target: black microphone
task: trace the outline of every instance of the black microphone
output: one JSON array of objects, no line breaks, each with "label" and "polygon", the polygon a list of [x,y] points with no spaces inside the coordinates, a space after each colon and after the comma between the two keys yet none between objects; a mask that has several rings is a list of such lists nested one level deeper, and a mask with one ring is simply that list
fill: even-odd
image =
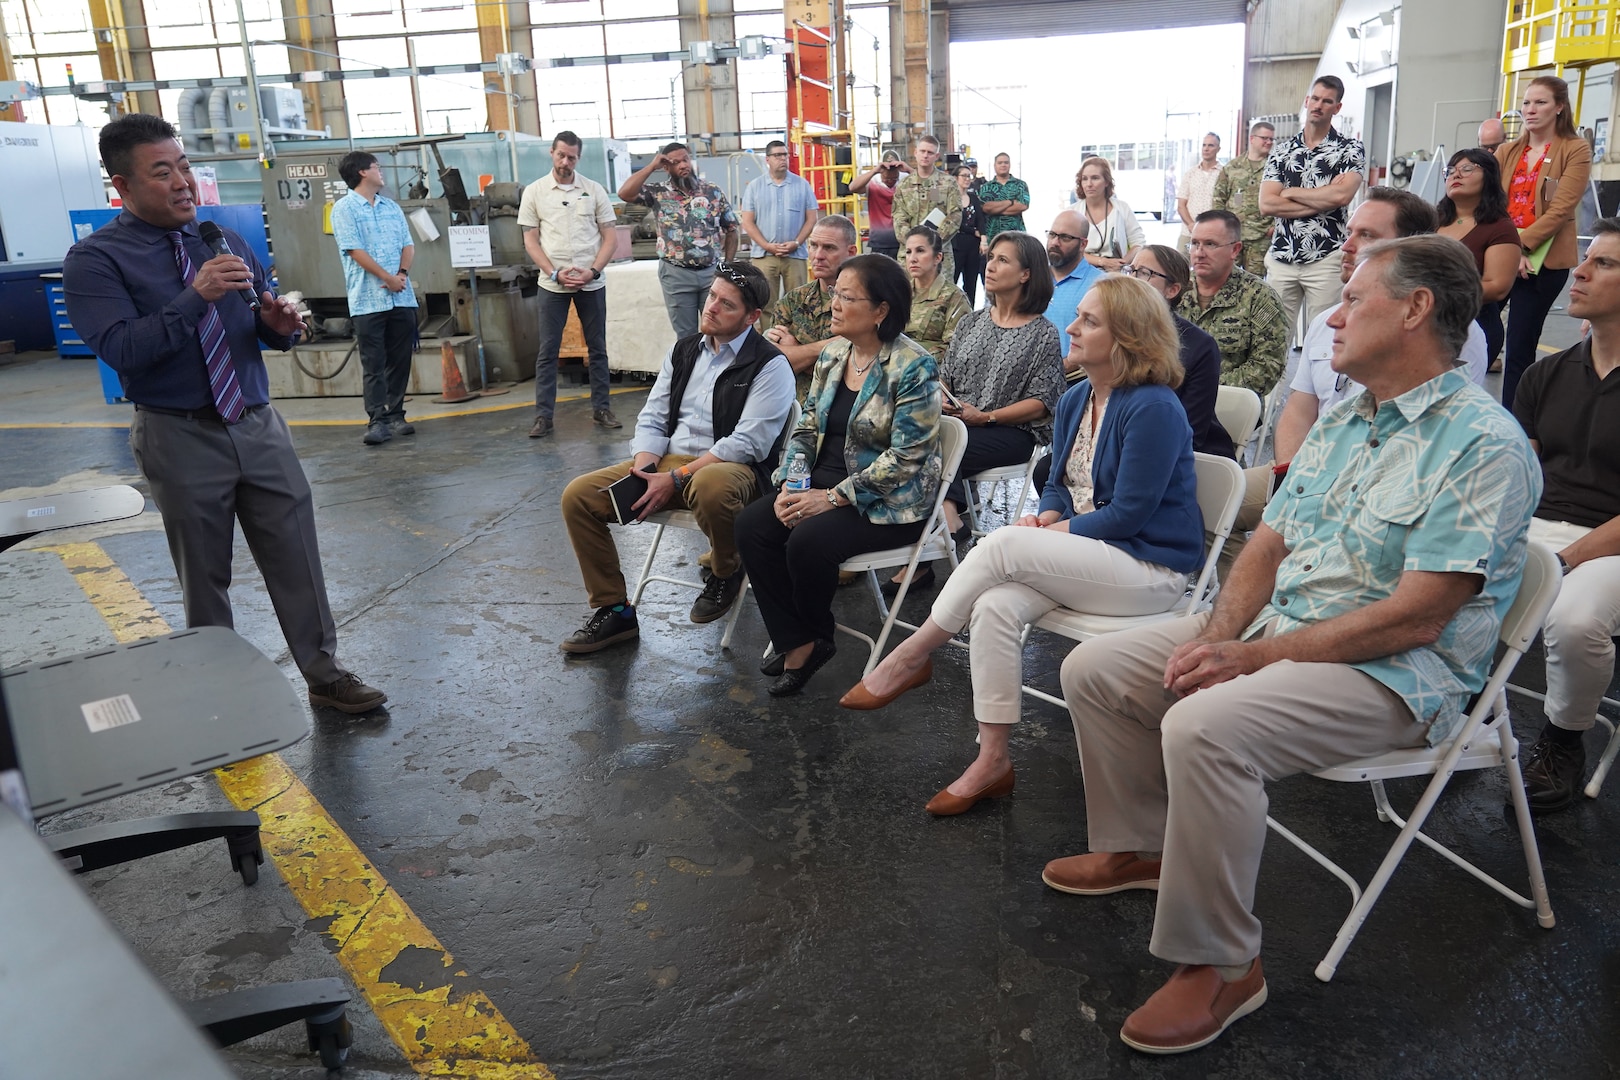
[{"label": "black microphone", "polygon": [[[199,223],[200,238],[218,255],[234,255],[220,227],[214,221],[203,221]],[[261,303],[250,283],[250,288],[240,293],[252,310],[258,313],[261,309]]]}]

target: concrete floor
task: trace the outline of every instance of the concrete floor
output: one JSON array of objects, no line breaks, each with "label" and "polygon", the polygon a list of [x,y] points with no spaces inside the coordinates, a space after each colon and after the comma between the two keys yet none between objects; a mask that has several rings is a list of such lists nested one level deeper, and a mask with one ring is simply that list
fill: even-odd
[{"label": "concrete floor", "polygon": [[[973,753],[966,654],[948,650],[932,684],[883,713],[845,714],[834,702],[860,675],[862,657],[848,644],[801,698],[771,701],[754,664],[766,636],[750,601],[732,654],[718,651],[721,627],[688,624],[689,594],[654,586],[643,605],[641,642],[591,659],[565,659],[556,645],[589,614],[558,512],[558,493],[571,476],[624,456],[627,433],[595,430],[581,400],[560,406],[556,438],[528,441],[526,407],[425,421],[414,438],[366,449],[337,404],[285,402],[296,441],[313,485],[342,659],[391,696],[389,710],[358,719],[320,710],[312,738],[281,756],[456,961],[461,992],[482,991],[531,1049],[535,1062],[496,1074],[464,1062],[446,1074],[585,1077],[1035,1077],[1160,1076],[1597,1077],[1617,1074],[1620,927],[1613,913],[1620,787],[1544,821],[1539,831],[1558,926],[1552,931],[1426,852],[1412,853],[1330,985],[1311,975],[1349,905],[1345,889],[1285,844],[1271,840],[1258,888],[1271,1002],[1206,1050],[1170,1060],[1136,1055],[1116,1037],[1123,1018],[1164,980],[1168,968],[1147,954],[1153,897],[1138,892],[1091,900],[1054,893],[1038,879],[1045,860],[1085,849],[1082,789],[1068,716],[1035,703],[1014,735],[1018,793],[956,819],[930,820],[921,806]],[[243,888],[218,844],[89,874],[81,880],[162,980],[182,999],[278,979],[343,975],[321,921],[310,918],[269,862],[258,885]],[[121,427],[39,427],[53,419],[116,423],[126,414],[100,404],[86,362],[26,357],[0,364],[0,488],[66,488],[137,479]],[[112,637],[56,553],[21,548],[0,557],[0,654],[8,665],[93,647]],[[1394,832],[1374,820],[1366,790],[1302,778],[1274,785],[1272,812],[1366,879]],[[1523,875],[1498,776],[1473,774],[1454,782],[1430,829],[1512,883]],[[173,627],[183,624],[175,575],[153,511],[95,539]],[[143,813],[228,806],[213,779],[203,775],[49,822],[48,829]],[[228,1051],[233,1067],[251,1079],[320,1076],[295,1027]],[[251,559],[238,545],[237,629],[295,676]],[[413,1074],[357,988],[351,1077]],[[1049,639],[1029,648],[1028,673],[1050,688],[1066,647]],[[839,597],[843,621],[874,625],[869,597],[852,588]],[[620,545],[632,577],[647,535],[632,528]],[[667,550],[691,573],[700,547],[683,536]],[[1533,737],[1540,718],[1515,699],[1516,730]],[[1539,647],[1514,681],[1541,688]],[[403,954],[385,973],[408,986],[414,961]],[[614,405],[628,425],[642,397],[627,391]],[[1410,806],[1417,784],[1392,784],[1397,805]],[[1573,331],[1556,318],[1548,340]]]}]

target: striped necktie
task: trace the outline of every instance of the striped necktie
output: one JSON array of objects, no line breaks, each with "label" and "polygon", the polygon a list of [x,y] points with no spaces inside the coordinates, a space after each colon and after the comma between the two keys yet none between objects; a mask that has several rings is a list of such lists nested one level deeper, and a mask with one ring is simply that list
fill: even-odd
[{"label": "striped necktie", "polygon": [[[222,321],[214,305],[210,303],[198,326],[198,330],[213,400],[222,419],[228,424],[239,422],[245,411],[245,403],[234,368]],[[170,231],[167,235],[172,245],[176,263],[185,285],[191,285],[195,277],[195,270],[185,250],[181,231]]]}]

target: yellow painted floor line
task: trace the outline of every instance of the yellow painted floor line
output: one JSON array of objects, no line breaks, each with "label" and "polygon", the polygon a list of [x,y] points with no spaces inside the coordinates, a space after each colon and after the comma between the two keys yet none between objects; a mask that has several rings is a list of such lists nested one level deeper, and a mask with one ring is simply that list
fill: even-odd
[{"label": "yellow painted floor line", "polygon": [[[412,413],[409,417],[412,423],[533,408],[532,391],[507,402],[434,413]],[[130,427],[128,418],[119,420],[97,421],[0,422],[0,430],[93,429],[114,429]],[[364,415],[351,419],[286,419],[289,427],[365,427],[368,422]],[[651,388],[651,383],[609,389],[611,395],[643,392]],[[557,403],[588,400],[589,392],[558,396]],[[361,403],[355,398],[357,409]]]},{"label": "yellow painted floor line", "polygon": [[[479,1080],[555,1080],[483,991],[465,988],[466,974],[278,755],[270,754],[214,771],[223,791],[238,808],[258,811],[265,851],[312,920],[322,920],[340,962],[418,1074],[425,1076]],[[98,544],[80,543],[45,548],[58,554],[121,643],[170,632],[167,623]]]}]

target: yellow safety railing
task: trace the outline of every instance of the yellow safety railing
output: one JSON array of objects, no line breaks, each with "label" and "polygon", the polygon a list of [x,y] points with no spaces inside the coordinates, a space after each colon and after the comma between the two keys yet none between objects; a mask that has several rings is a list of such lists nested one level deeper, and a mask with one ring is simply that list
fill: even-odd
[{"label": "yellow safety railing", "polygon": [[1504,81],[1503,111],[1515,108],[1525,72],[1549,71],[1563,77],[1567,68],[1578,68],[1583,89],[1586,68],[1601,63],[1620,60],[1620,0],[1509,0],[1503,47],[1503,72],[1510,77]]}]

